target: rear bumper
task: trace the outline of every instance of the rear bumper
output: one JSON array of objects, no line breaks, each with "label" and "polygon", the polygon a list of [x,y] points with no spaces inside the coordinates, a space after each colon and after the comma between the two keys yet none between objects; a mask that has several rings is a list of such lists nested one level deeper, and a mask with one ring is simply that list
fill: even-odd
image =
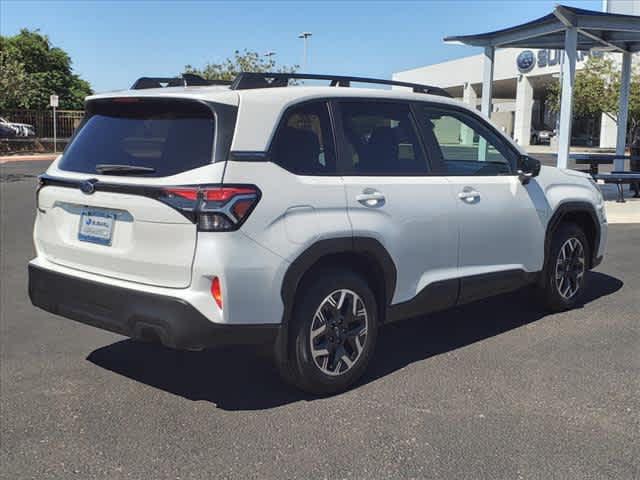
[{"label": "rear bumper", "polygon": [[279,324],[258,325],[224,325],[211,322],[194,307],[182,299],[109,285],[67,275],[29,264],[29,295],[32,303],[43,310],[90,325],[130,337],[157,340],[166,346],[178,349],[199,350],[210,346],[232,344],[261,344],[274,342],[279,332]]}]

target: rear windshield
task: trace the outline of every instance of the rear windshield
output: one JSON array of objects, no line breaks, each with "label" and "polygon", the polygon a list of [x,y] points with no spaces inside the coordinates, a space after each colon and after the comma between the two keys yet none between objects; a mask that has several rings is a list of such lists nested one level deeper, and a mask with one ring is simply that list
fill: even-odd
[{"label": "rear windshield", "polygon": [[154,100],[124,98],[105,101],[96,101],[88,103],[86,117],[71,143],[65,151],[58,167],[64,170],[92,174],[149,176],[154,177],[168,176],[206,165],[212,161],[215,126],[214,114],[209,107],[198,102],[177,100]]}]

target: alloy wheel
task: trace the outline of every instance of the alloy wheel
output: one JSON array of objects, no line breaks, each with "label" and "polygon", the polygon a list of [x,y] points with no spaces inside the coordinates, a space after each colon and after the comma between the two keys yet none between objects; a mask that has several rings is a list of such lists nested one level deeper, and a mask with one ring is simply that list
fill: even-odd
[{"label": "alloy wheel", "polygon": [[560,249],[557,260],[555,270],[555,280],[557,290],[561,297],[568,300],[576,295],[580,287],[580,283],[585,271],[585,249],[580,240],[573,236],[565,241]]},{"label": "alloy wheel", "polygon": [[324,374],[332,376],[342,375],[351,369],[362,355],[366,341],[369,316],[362,298],[353,291],[346,289],[340,289],[334,291],[323,300],[316,311],[311,323],[310,340],[311,351],[314,363]]}]

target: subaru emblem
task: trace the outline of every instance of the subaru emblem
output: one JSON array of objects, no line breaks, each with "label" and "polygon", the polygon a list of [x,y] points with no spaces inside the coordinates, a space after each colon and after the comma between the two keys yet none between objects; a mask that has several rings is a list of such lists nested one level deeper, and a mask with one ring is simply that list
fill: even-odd
[{"label": "subaru emblem", "polygon": [[518,69],[521,73],[526,73],[530,71],[534,68],[535,64],[535,55],[533,51],[529,50],[523,50],[518,56],[516,60],[517,65]]},{"label": "subaru emblem", "polygon": [[95,190],[95,183],[99,180],[95,179],[88,179],[90,180],[83,181],[80,185],[80,189],[83,193],[88,194],[93,194]]}]

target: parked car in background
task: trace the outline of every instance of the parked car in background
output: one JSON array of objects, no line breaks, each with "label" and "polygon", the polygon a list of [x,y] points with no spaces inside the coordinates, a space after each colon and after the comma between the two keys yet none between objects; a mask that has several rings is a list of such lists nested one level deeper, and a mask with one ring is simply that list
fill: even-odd
[{"label": "parked car in background", "polygon": [[531,145],[546,144],[550,144],[551,138],[556,135],[554,130],[544,129],[532,129],[531,136]]},{"label": "parked car in background", "polygon": [[8,139],[15,138],[16,136],[16,130],[12,127],[6,124],[2,123],[0,123],[0,139]]},{"label": "parked car in background", "polygon": [[594,135],[586,132],[576,133],[572,134],[571,141],[571,145],[574,146],[592,147],[597,146],[598,142]]},{"label": "parked car in background", "polygon": [[[35,129],[33,125],[22,123],[10,122],[4,118],[0,117],[0,138],[28,137],[35,137]],[[10,133],[13,131],[13,134]]]}]

